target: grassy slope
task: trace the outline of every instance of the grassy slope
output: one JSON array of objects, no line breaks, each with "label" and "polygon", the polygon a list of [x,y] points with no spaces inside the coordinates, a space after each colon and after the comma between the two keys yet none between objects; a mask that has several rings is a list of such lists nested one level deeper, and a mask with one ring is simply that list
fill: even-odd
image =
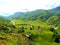
[{"label": "grassy slope", "polygon": [[[31,41],[26,37],[22,35],[23,33],[16,33],[16,32],[12,34],[9,33],[7,34],[3,32],[0,32],[0,37],[3,37],[7,39],[0,39],[0,44],[3,45],[60,45],[60,43],[56,43],[54,42],[52,36],[53,34],[54,33],[48,30],[49,27],[50,26],[43,22],[38,21],[40,22],[36,21],[31,21],[27,22],[19,20],[12,20],[17,23],[16,24],[17,29],[13,29],[16,30],[20,29],[19,28],[19,25],[17,25],[18,24],[32,24],[36,27],[35,28],[34,30],[29,30],[29,26],[30,25],[24,26],[28,28],[27,31],[26,29],[24,33],[27,33],[31,32],[31,34],[35,35],[31,38],[33,38],[33,41]],[[37,31],[37,26],[41,26],[42,27],[42,31],[40,32]],[[9,28],[11,28],[10,26]]]}]

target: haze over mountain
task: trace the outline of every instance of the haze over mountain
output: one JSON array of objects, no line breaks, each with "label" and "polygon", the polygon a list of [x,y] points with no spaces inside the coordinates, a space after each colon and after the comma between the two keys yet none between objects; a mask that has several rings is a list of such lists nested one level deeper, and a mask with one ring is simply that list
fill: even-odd
[{"label": "haze over mountain", "polygon": [[12,15],[8,16],[9,17],[0,16],[1,17],[13,20],[19,20],[32,21],[39,20],[43,21],[47,21],[51,23],[52,24],[59,24],[60,20],[59,21],[60,17],[60,6],[57,7],[49,10],[39,9],[34,11],[22,12],[17,12]]},{"label": "haze over mountain", "polygon": [[56,24],[60,22],[59,20],[60,18],[60,6],[57,7],[49,10],[46,10],[42,9],[33,11],[27,12],[17,12],[10,16],[8,16],[8,19],[11,19],[14,20],[12,19],[19,20],[32,21],[39,20],[43,21],[47,21],[53,24]]},{"label": "haze over mountain", "polygon": [[46,9],[46,10],[54,8],[58,6],[60,6],[60,0],[12,0],[14,1],[10,0],[0,0],[0,15],[7,16],[14,14],[16,12],[24,12],[31,11],[39,9]]},{"label": "haze over mountain", "polygon": [[[39,9],[34,11],[28,11],[28,12],[17,12],[12,15],[10,17],[17,17],[17,16],[20,17],[20,16],[27,15],[26,18],[27,16],[33,16],[34,15],[34,16],[36,15],[37,16],[36,14],[41,14],[41,13],[53,13],[54,14],[54,13],[57,13],[60,12],[60,6],[57,7],[49,10]],[[43,14],[48,16],[47,14]],[[53,13],[53,12],[55,12]],[[33,14],[32,13],[33,13]],[[9,17],[9,16],[8,17]]]}]

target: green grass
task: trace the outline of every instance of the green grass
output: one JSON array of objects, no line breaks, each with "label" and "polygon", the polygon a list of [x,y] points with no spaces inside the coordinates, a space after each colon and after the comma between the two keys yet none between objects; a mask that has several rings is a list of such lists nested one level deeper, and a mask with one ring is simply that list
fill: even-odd
[{"label": "green grass", "polygon": [[[16,20],[12,20],[17,24],[15,26],[17,27],[15,28],[8,27],[13,31],[14,31],[14,34],[8,33],[6,33],[2,31],[0,33],[0,37],[5,38],[7,38],[7,40],[3,40],[4,43],[6,43],[6,45],[27,45],[25,44],[32,45],[60,45],[60,43],[53,42],[55,41],[53,40],[52,36],[54,33],[47,29],[49,29],[49,26],[52,26],[47,24],[43,22],[30,21],[26,22],[27,21]],[[27,28],[27,29],[25,29],[24,33],[17,33],[18,29],[19,31],[21,26],[23,26]],[[28,38],[24,36],[24,34],[28,34],[29,33],[33,34],[32,39],[32,41],[28,39]],[[30,29],[30,24],[34,25],[35,30],[34,28],[34,30],[30,30],[29,27]],[[41,32],[40,33],[37,29],[38,26],[41,26],[42,30],[41,28]],[[58,29],[57,32],[60,33],[60,29]],[[24,24],[22,25],[17,25],[19,24]],[[27,24],[29,25],[24,25]],[[4,26],[5,26],[5,25],[4,24]],[[1,41],[1,40],[0,39],[0,41]],[[1,43],[1,45],[2,45],[2,44]]]}]

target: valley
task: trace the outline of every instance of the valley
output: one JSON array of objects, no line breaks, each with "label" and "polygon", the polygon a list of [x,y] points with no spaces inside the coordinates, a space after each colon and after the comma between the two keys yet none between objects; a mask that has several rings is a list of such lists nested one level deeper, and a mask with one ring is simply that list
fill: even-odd
[{"label": "valley", "polygon": [[60,7],[56,7],[56,8],[49,10],[37,10],[29,12],[17,12],[14,14],[10,16],[3,18],[5,17],[0,17],[0,45],[60,45]]}]

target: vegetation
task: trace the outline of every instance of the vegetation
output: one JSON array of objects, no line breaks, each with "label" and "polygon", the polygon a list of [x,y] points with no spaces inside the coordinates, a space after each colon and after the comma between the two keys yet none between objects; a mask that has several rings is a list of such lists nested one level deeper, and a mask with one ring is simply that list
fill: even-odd
[{"label": "vegetation", "polygon": [[[59,7],[49,10],[39,10],[28,12],[18,12],[13,15],[6,18],[1,17],[0,20],[0,45],[60,45],[60,19],[59,21],[60,17],[60,13],[59,13],[60,8]],[[58,8],[59,8],[59,10],[57,10]]]}]

